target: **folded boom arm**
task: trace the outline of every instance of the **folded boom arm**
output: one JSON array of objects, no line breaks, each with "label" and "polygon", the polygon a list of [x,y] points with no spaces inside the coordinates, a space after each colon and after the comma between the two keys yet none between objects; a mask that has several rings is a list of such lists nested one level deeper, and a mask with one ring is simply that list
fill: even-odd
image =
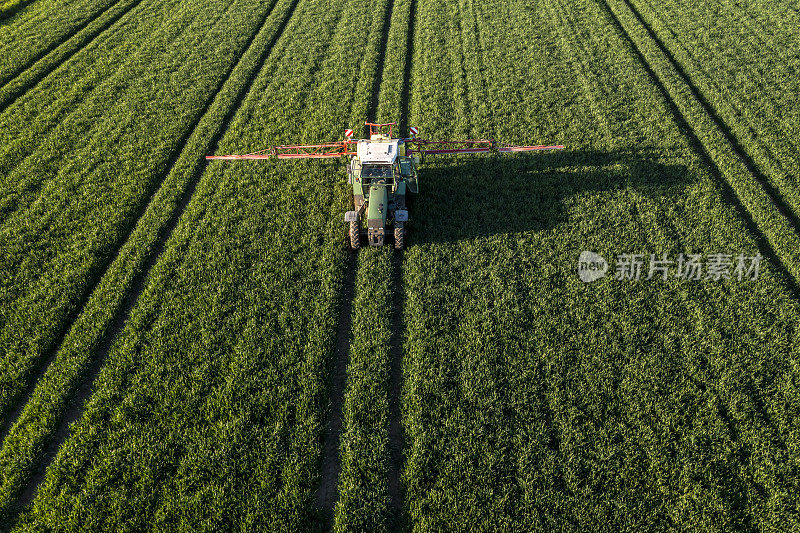
[{"label": "folded boom arm", "polygon": [[513,146],[497,142],[493,140],[469,140],[437,141],[412,138],[406,142],[410,147],[410,152],[425,155],[448,154],[490,153],[495,152],[519,152],[564,149],[562,145]]},{"label": "folded boom arm", "polygon": [[205,156],[209,160],[258,160],[275,158],[280,159],[321,158],[336,158],[349,155],[355,155],[357,152],[349,150],[349,145],[357,142],[349,140],[339,141],[341,142],[313,145],[297,145],[279,146],[247,154],[233,155]]},{"label": "folded boom arm", "polygon": [[[553,150],[564,149],[561,145],[512,146],[492,140],[427,140],[413,137],[404,139],[409,155],[418,154],[425,155],[448,154],[496,153]],[[269,159],[336,158],[358,154],[355,150],[351,149],[351,145],[357,144],[358,141],[347,138],[342,141],[332,143],[312,145],[296,145],[278,146],[247,154],[237,155],[223,155],[205,156],[209,160],[258,160]]]}]

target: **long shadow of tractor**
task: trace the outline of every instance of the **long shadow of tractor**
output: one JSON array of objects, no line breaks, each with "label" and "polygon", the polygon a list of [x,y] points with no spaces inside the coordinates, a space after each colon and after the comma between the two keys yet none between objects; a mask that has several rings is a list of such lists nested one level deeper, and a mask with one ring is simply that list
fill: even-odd
[{"label": "long shadow of tractor", "polygon": [[483,236],[547,229],[568,220],[564,200],[574,195],[631,188],[644,195],[663,201],[680,197],[694,180],[683,164],[668,164],[658,161],[656,150],[643,149],[637,151],[625,150],[608,152],[587,150],[545,152],[532,157],[523,155],[499,158],[472,155],[469,160],[460,160],[427,158],[419,174],[419,193],[412,201],[412,216],[408,241],[409,245],[468,239]]}]

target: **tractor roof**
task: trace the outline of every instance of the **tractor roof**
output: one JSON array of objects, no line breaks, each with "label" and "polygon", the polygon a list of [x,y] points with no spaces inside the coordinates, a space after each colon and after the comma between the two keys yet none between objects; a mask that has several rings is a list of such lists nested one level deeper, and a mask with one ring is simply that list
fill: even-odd
[{"label": "tractor roof", "polygon": [[359,140],[357,146],[357,154],[362,163],[378,163],[391,164],[396,160],[398,152],[398,138],[391,140]]}]

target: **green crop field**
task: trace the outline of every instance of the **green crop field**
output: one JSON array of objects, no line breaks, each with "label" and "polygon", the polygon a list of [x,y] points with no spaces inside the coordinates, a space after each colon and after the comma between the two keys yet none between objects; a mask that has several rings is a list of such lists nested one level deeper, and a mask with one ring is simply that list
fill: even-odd
[{"label": "green crop field", "polygon": [[[19,531],[684,531],[800,531],[800,7],[775,0],[555,0],[551,1],[317,0],[0,0],[0,530]],[[494,139],[518,145],[562,144],[565,150],[516,154],[426,156],[420,167],[420,193],[410,200],[407,247],[348,249],[343,214],[354,205],[342,160],[207,162],[204,155],[246,153],[276,145],[332,143],[349,127],[362,137],[364,121],[396,122],[401,137],[414,125],[428,139]],[[607,259],[607,275],[588,284],[578,262],[588,251]],[[679,275],[685,258],[701,256],[702,279]],[[643,259],[641,275],[624,276],[626,253]],[[714,259],[729,261],[727,273],[713,275]]]}]

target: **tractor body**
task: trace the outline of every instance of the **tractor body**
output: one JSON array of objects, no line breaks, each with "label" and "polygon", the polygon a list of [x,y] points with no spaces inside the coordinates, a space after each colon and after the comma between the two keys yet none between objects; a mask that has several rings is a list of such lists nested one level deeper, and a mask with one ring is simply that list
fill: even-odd
[{"label": "tractor body", "polygon": [[353,192],[354,210],[346,213],[345,219],[350,225],[350,235],[351,247],[358,248],[364,235],[369,246],[383,246],[387,240],[392,240],[395,248],[402,248],[405,240],[405,223],[408,219],[408,213],[406,209],[406,198],[408,193],[418,193],[417,161],[412,155],[407,153],[405,139],[392,139],[390,135],[372,133],[370,139],[358,140],[356,153],[352,155],[348,167],[348,180]]}]

